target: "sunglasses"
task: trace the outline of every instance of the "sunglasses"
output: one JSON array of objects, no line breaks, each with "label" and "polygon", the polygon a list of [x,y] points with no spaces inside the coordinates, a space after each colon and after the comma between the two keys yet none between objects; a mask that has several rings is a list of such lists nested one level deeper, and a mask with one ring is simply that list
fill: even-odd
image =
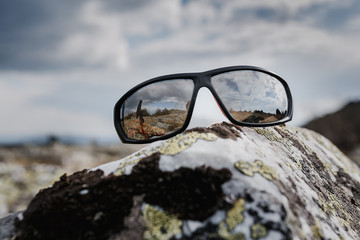
[{"label": "sunglasses", "polygon": [[200,88],[205,87],[210,90],[223,113],[231,123],[241,126],[260,127],[270,126],[284,123],[292,119],[293,107],[290,89],[284,79],[274,73],[258,67],[248,66],[233,66],[197,73],[185,73],[168,75],[154,78],[137,85],[126,93],[116,104],[114,110],[114,124],[121,141],[125,143],[148,143],[172,137],[186,129],[190,121],[198,92]]}]

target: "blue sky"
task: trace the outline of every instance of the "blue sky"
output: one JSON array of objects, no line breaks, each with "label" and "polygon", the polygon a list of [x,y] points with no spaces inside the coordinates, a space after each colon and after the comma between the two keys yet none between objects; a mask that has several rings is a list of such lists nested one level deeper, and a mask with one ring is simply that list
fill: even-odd
[{"label": "blue sky", "polygon": [[[295,103],[295,115],[292,125],[300,125],[314,117],[335,110],[348,101],[360,99],[360,2],[356,0],[313,0],[293,1],[277,0],[271,1],[249,0],[240,1],[204,0],[138,0],[110,1],[88,0],[79,1],[19,0],[1,0],[0,8],[0,143],[28,137],[51,134],[81,136],[97,139],[117,139],[112,122],[112,109],[114,104],[129,88],[149,78],[172,73],[202,71],[233,65],[254,65],[274,71],[287,80],[292,91]],[[216,108],[207,105],[211,99],[206,91],[202,91],[199,102],[196,106],[193,125],[207,126],[211,122],[220,120]]]}]

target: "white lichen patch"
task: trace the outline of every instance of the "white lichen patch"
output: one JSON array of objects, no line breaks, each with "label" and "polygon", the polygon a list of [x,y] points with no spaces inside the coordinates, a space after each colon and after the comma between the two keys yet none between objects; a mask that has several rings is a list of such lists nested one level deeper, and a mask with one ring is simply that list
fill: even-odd
[{"label": "white lichen patch", "polygon": [[[114,162],[102,165],[91,170],[95,170],[99,169],[103,170],[105,175],[112,173],[116,174],[114,175],[130,174],[132,167],[138,163],[142,158],[149,156],[156,152],[158,152],[164,155],[175,155],[189,148],[196,142],[200,139],[208,141],[213,141],[217,139],[216,135],[212,133],[206,133],[190,132],[186,134],[180,134],[166,141],[161,141],[154,143],[150,146],[139,151],[121,160]],[[114,172],[114,167],[116,169]]]},{"label": "white lichen patch", "polygon": [[164,143],[160,141],[152,144],[122,159],[101,165],[90,170],[90,171],[94,171],[99,169],[103,171],[105,176],[110,175],[108,174],[114,173],[115,175],[130,174],[131,172],[132,167],[138,163],[142,158],[149,156],[158,151],[159,147],[159,146]]}]

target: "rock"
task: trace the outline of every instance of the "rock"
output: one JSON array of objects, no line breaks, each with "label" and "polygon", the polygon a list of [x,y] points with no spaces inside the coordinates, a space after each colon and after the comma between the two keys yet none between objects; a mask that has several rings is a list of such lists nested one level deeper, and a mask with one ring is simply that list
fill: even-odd
[{"label": "rock", "polygon": [[360,149],[360,101],[349,102],[349,103],[339,110],[333,113],[328,114],[324,116],[313,120],[306,124],[304,127],[315,131],[323,135],[329,139],[343,152],[360,166],[360,151],[357,149]]},{"label": "rock", "polygon": [[280,126],[264,128],[253,128],[239,127],[223,122],[207,128],[196,128],[165,141],[156,142],[121,160],[102,165],[96,168],[76,173],[70,176],[64,175],[52,186],[39,192],[19,219],[15,221],[16,239],[213,239],[360,239],[360,169],[342,153],[328,140],[315,132],[301,128]]},{"label": "rock", "polygon": [[14,226],[14,219],[23,213],[19,212],[18,213],[12,214],[6,217],[0,219],[0,239],[10,239],[14,234],[15,229]]}]

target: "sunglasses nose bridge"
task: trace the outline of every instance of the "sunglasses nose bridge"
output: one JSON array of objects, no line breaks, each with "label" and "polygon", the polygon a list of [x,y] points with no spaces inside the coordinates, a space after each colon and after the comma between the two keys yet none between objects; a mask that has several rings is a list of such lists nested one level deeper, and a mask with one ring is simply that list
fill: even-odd
[{"label": "sunglasses nose bridge", "polygon": [[216,92],[215,91],[212,85],[211,80],[211,75],[199,75],[201,76],[197,76],[196,80],[195,89],[195,98],[196,98],[198,93],[200,89],[204,87],[208,89],[216,102],[221,110],[222,112],[223,110],[221,106],[218,101]]},{"label": "sunglasses nose bridge", "polygon": [[224,116],[226,117],[226,114],[224,113],[224,109],[221,105],[218,100],[218,97],[212,85],[211,80],[211,75],[201,75],[203,76],[199,76],[196,78],[195,93],[195,98],[197,98],[197,95],[200,89],[204,87],[208,89],[213,97],[217,105],[220,109]]},{"label": "sunglasses nose bridge", "polygon": [[201,88],[205,87],[209,90],[213,93],[212,89],[213,89],[210,78],[211,78],[211,76],[203,75],[202,76],[198,76],[196,79],[196,83],[195,88],[197,93]]}]

